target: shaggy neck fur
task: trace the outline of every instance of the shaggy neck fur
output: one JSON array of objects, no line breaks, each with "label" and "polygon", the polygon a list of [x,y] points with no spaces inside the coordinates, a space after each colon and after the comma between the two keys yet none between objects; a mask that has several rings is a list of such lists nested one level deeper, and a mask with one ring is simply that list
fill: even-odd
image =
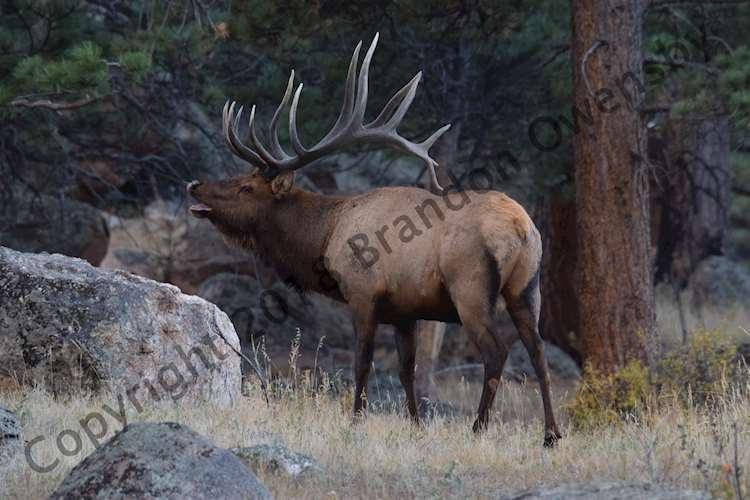
[{"label": "shaggy neck fur", "polygon": [[321,279],[324,275],[325,269],[322,260],[333,226],[337,209],[340,203],[345,198],[324,196],[294,187],[290,192],[280,199],[274,201],[270,208],[260,215],[248,234],[249,238],[245,238],[239,243],[253,248],[262,259],[273,267],[281,279],[296,287],[320,292],[340,300],[339,290],[330,290],[330,278],[323,281],[329,287],[321,287]]}]

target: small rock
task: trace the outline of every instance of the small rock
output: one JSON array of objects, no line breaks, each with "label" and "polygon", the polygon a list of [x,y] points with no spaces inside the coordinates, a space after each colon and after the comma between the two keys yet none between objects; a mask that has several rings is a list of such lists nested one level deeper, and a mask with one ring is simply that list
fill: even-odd
[{"label": "small rock", "polygon": [[[576,362],[566,353],[554,345],[545,341],[545,352],[550,375],[562,379],[573,380],[581,378],[581,371]],[[511,347],[503,374],[505,378],[518,380],[524,378],[536,380],[536,374],[531,362],[527,351],[521,341],[517,340]]]},{"label": "small rock", "polygon": [[22,429],[20,423],[14,414],[14,413],[2,406],[0,406],[0,445],[6,442],[22,439],[21,438]]},{"label": "small rock", "polygon": [[645,481],[590,481],[592,482],[566,484],[550,487],[543,487],[530,490],[506,498],[506,500],[564,500],[568,499],[583,500],[617,499],[622,500],[709,500],[712,496],[704,491],[667,489]]},{"label": "small rock", "polygon": [[295,478],[305,477],[323,471],[312,457],[292,451],[282,446],[276,445],[261,444],[255,446],[234,448],[230,449],[247,467],[256,472],[262,470]]},{"label": "small rock", "polygon": [[22,437],[22,428],[20,423],[13,412],[0,405],[0,463],[14,455],[18,450],[23,442]]},{"label": "small rock", "polygon": [[141,498],[164,499],[208,499],[212,500],[229,499],[272,499],[271,495],[252,472],[234,455],[227,450],[219,448],[206,438],[179,423],[136,423],[128,425],[100,448],[95,451],[74,468],[52,495],[51,500],[123,499]]}]

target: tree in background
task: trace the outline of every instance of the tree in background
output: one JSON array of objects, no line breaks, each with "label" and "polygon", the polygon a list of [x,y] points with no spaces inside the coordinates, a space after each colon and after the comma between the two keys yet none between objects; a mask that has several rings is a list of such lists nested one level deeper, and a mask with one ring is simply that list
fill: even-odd
[{"label": "tree in background", "polygon": [[650,253],[649,178],[646,147],[646,130],[639,108],[643,100],[642,17],[646,4],[644,0],[634,0],[611,10],[609,3],[590,0],[572,0],[574,106],[581,114],[578,119],[586,122],[574,140],[577,224],[580,333],[584,360],[598,370],[608,372],[624,366],[630,358],[646,359],[646,343],[655,335],[655,316]]},{"label": "tree in background", "polygon": [[[382,39],[373,66],[387,69],[371,75],[372,111],[419,70],[424,71],[419,93],[401,132],[416,139],[428,123],[454,122],[454,127],[435,149],[442,165],[459,179],[472,169],[485,168],[493,175],[495,189],[504,190],[527,205],[544,234],[542,335],[581,360],[582,336],[574,272],[581,242],[593,247],[593,225],[583,237],[574,226],[580,204],[576,194],[572,143],[585,140],[592,125],[615,135],[616,117],[627,116],[623,128],[637,116],[627,106],[643,96],[631,78],[622,91],[618,86],[620,67],[605,69],[613,50],[599,46],[589,55],[587,68],[604,81],[589,81],[595,93],[602,82],[616,95],[604,105],[622,105],[616,112],[602,113],[597,95],[577,94],[572,113],[571,63],[581,78],[580,64],[571,62],[570,2],[559,0],[513,2],[412,0],[373,2],[330,0],[311,3],[300,0],[231,2],[223,0],[155,1],[3,0],[0,6],[0,175],[13,181],[0,186],[0,219],[23,197],[74,198],[120,216],[137,215],[156,195],[180,201],[186,179],[227,175],[245,168],[228,154],[219,131],[219,111],[227,98],[257,104],[261,121],[267,120],[277,104],[292,66],[305,84],[300,106],[300,127],[306,143],[318,139],[334,118],[352,45],[380,30]],[[706,250],[721,248],[740,256],[750,254],[750,224],[746,218],[750,180],[747,137],[748,56],[746,26],[750,18],[749,7],[714,2],[652,1],[644,19],[645,91],[641,120],[654,126],[648,132],[662,142],[670,164],[645,170],[654,188],[658,272],[673,277],[680,255],[695,255],[684,268],[686,276]],[[326,192],[388,184],[426,183],[421,165],[384,154],[358,150],[323,162],[299,175],[303,187]],[[729,126],[732,172],[737,180],[728,203],[726,186],[714,192],[711,170],[701,177],[674,174],[699,171],[703,162],[684,157],[688,134],[702,140],[693,157],[707,160],[699,150],[715,150],[697,123],[729,115]],[[559,128],[559,144],[538,135],[539,118],[552,118]],[[627,176],[613,159],[611,187],[615,190]],[[729,205],[729,216],[709,218],[717,193],[721,206]],[[588,219],[603,195],[592,191],[594,198],[584,198]],[[687,39],[687,56],[675,57],[672,51]],[[704,238],[699,227],[710,228],[718,237]],[[625,148],[614,144],[611,150],[624,159]],[[580,180],[590,189],[592,170]],[[593,38],[604,40],[611,36],[602,31]]]}]

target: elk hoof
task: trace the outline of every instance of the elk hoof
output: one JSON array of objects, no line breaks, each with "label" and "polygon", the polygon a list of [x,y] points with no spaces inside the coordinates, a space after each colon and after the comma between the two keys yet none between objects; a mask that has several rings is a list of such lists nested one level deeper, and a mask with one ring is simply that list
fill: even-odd
[{"label": "elk hoof", "polygon": [[486,430],[487,424],[480,421],[481,420],[476,420],[473,425],[472,429],[475,434],[478,434],[483,432]]},{"label": "elk hoof", "polygon": [[560,433],[556,431],[552,432],[546,432],[543,444],[544,448],[553,448],[562,437]]}]

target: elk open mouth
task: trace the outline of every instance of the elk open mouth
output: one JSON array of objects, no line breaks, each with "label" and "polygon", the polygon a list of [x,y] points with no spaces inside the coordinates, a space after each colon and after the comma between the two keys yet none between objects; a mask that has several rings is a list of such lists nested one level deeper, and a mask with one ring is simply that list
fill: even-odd
[{"label": "elk open mouth", "polygon": [[193,216],[197,218],[205,218],[209,216],[212,211],[210,207],[204,204],[200,203],[191,206],[190,211]]}]

